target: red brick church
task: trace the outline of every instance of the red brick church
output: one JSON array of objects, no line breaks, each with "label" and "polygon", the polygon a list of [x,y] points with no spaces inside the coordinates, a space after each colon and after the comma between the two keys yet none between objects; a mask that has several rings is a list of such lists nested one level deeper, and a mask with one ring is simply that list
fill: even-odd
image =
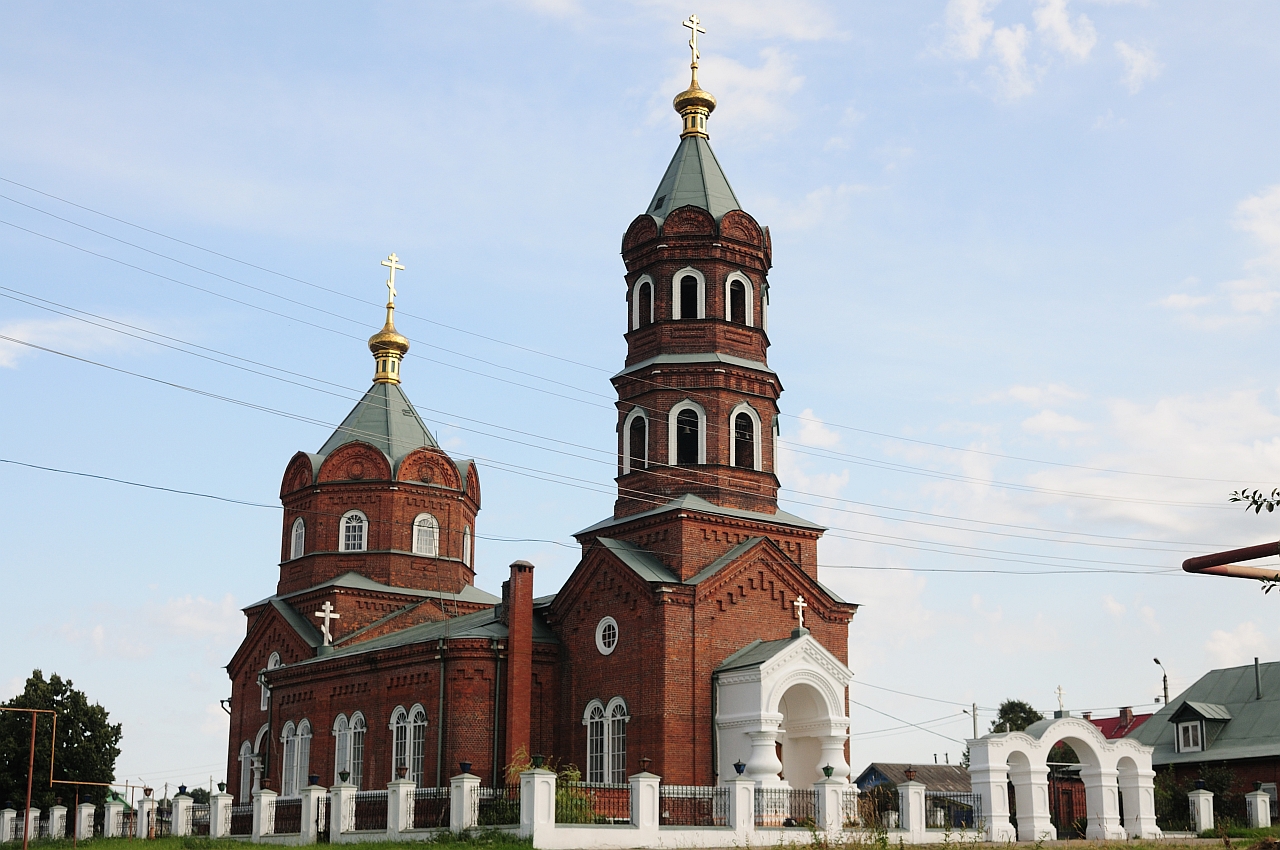
[{"label": "red brick church", "polygon": [[466,763],[486,782],[502,782],[505,767],[520,748],[578,766],[588,782],[617,783],[646,765],[666,783],[712,785],[735,774],[735,762],[761,786],[809,787],[829,764],[837,777],[848,777],[847,628],[856,608],[819,583],[817,543],[824,529],[777,507],[776,444],[780,379],[767,365],[771,236],[739,204],[709,145],[706,128],[716,100],[698,86],[695,55],[693,82],[673,102],[684,122],[679,145],[648,206],[628,227],[622,242],[627,302],[627,358],[613,380],[618,395],[618,494],[612,515],[577,533],[582,559],[556,595],[534,599],[532,564],[513,563],[501,600],[475,587],[475,529],[482,502],[477,464],[451,457],[438,445],[402,389],[401,364],[410,343],[393,327],[396,257],[391,255],[386,324],[368,343],[376,363],[373,385],[318,453],[296,453],[285,469],[280,494],[284,509],[279,580],[274,594],[246,608],[247,635],[227,667],[233,686],[227,778],[240,803],[261,783],[288,797],[316,776],[323,786],[345,780],[363,789],[382,788],[401,771],[420,785],[443,785]]}]

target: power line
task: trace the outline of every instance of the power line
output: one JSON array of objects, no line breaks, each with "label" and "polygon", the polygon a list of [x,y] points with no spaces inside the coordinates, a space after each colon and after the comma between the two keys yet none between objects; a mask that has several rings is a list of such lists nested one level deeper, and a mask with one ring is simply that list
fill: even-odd
[{"label": "power line", "polygon": [[[859,679],[855,678],[852,683],[917,699],[929,701],[956,706],[966,709],[970,708],[973,703],[966,703],[914,694],[882,686],[875,685]],[[989,710],[993,711],[998,709],[989,708],[984,706],[982,710]]]},{"label": "power line", "polygon": [[953,742],[961,744],[966,742],[942,734],[924,726],[895,716],[860,702],[851,699],[850,703],[856,705],[886,717],[899,723],[905,724]]}]

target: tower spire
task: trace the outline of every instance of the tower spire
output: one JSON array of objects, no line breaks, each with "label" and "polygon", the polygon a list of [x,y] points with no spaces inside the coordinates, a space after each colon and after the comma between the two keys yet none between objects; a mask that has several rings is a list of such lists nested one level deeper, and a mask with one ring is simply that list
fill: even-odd
[{"label": "tower spire", "polygon": [[389,268],[389,277],[386,283],[388,290],[388,301],[386,305],[386,320],[382,329],[370,338],[368,344],[376,363],[374,383],[400,383],[400,368],[403,357],[409,348],[409,341],[396,331],[394,324],[394,300],[397,293],[395,286],[395,274],[397,270],[405,270],[396,254],[392,253],[381,265]]},{"label": "tower spire", "polygon": [[689,45],[691,52],[691,82],[689,88],[677,95],[673,102],[674,109],[682,116],[683,124],[681,138],[692,137],[708,138],[706,130],[707,118],[716,105],[715,98],[700,87],[697,76],[700,54],[697,45],[698,35],[707,33],[696,14],[691,14],[689,18],[683,22],[683,26],[691,30]]}]

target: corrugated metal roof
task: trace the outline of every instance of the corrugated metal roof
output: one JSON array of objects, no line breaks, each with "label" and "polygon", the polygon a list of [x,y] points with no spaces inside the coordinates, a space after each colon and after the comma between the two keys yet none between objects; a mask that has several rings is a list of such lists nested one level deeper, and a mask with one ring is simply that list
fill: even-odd
[{"label": "corrugated metal roof", "polygon": [[[1256,699],[1254,669],[1252,665],[1210,671],[1126,738],[1154,747],[1153,765],[1245,759],[1280,755],[1280,662],[1269,662],[1260,665],[1262,699]],[[1180,753],[1175,748],[1176,719],[1185,707],[1224,725],[1205,751]],[[1224,711],[1228,717],[1209,717],[1206,711],[1216,714]]]},{"label": "corrugated metal roof", "polygon": [[915,765],[904,763],[871,763],[853,782],[862,790],[884,784],[897,785],[907,781],[905,773],[908,768],[916,771],[915,781],[923,783],[927,790],[954,793],[968,793],[972,791],[970,775],[965,768],[955,765]]},{"label": "corrugated metal roof", "polygon": [[682,139],[651,201],[647,212],[661,223],[672,210],[691,205],[706,209],[718,220],[728,211],[742,209],[707,140],[697,136],[689,136]]},{"label": "corrugated metal roof", "polygon": [[318,452],[325,457],[344,444],[357,441],[368,443],[381,450],[391,462],[393,467],[410,452],[421,447],[438,448],[437,443],[397,383],[374,383]]}]

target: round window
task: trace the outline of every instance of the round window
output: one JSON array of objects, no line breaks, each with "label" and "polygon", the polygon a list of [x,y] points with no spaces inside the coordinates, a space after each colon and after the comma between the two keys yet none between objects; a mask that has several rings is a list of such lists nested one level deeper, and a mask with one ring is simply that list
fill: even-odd
[{"label": "round window", "polygon": [[599,652],[603,655],[609,655],[613,652],[617,645],[619,635],[617,622],[612,617],[606,616],[599,621],[596,630],[596,642]]}]

